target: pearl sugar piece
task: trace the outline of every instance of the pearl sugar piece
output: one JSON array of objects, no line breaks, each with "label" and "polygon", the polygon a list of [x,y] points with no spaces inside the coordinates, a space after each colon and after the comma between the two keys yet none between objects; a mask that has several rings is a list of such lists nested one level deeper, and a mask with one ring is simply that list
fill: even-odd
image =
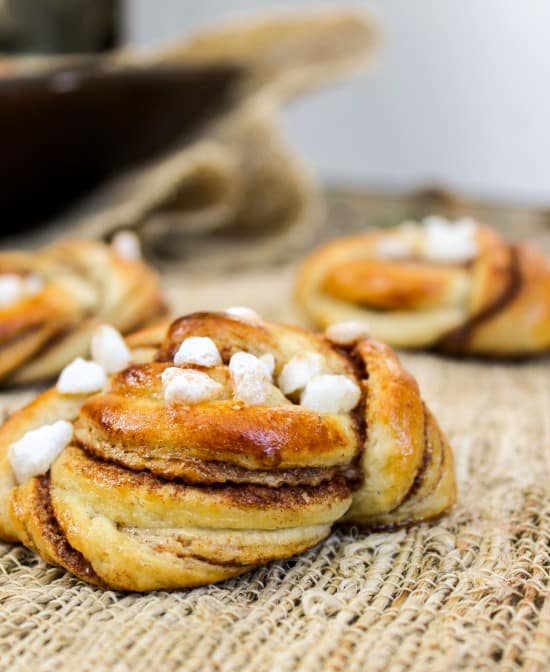
[{"label": "pearl sugar piece", "polygon": [[271,375],[265,363],[250,353],[242,352],[237,352],[231,358],[229,365],[229,370],[233,382],[234,398],[249,405],[259,405],[266,402],[270,391],[271,383]]},{"label": "pearl sugar piece", "polygon": [[367,338],[369,335],[369,328],[366,322],[351,321],[345,322],[335,323],[329,326],[325,331],[325,336],[333,343],[343,346],[350,345],[361,339]]},{"label": "pearl sugar piece", "polygon": [[119,331],[110,325],[101,325],[94,330],[91,340],[91,351],[92,359],[97,363],[102,366],[107,373],[115,373],[127,367],[131,359],[131,353]]},{"label": "pearl sugar piece", "polygon": [[163,393],[165,401],[169,403],[179,402],[194,403],[198,403],[219,398],[223,390],[222,386],[211,378],[205,373],[189,369],[183,369],[176,367],[169,367],[162,372]]},{"label": "pearl sugar piece", "polygon": [[63,394],[87,394],[99,391],[104,388],[107,383],[107,376],[102,366],[96,362],[85,360],[79,357],[75,359],[64,368],[60,375],[56,386],[58,391]]},{"label": "pearl sugar piece", "polygon": [[324,358],[320,354],[312,352],[305,352],[294,356],[284,365],[278,380],[278,386],[285,395],[291,394],[297,390],[304,388],[311,378],[318,375],[322,372],[325,362]]},{"label": "pearl sugar piece", "polygon": [[227,308],[224,312],[231,317],[238,320],[252,324],[259,324],[262,320],[261,316],[254,310],[248,307],[244,306],[236,306]]},{"label": "pearl sugar piece", "polygon": [[60,420],[50,425],[46,425],[25,433],[22,438],[10,445],[8,451],[8,459],[12,468],[17,483],[20,484],[35,476],[46,473],[55,459],[70,442],[73,435],[73,425],[69,422]]},{"label": "pearl sugar piece", "polygon": [[186,338],[179,347],[174,357],[174,362],[176,365],[187,364],[194,364],[206,367],[214,367],[222,364],[221,356],[215,343],[211,338],[207,337],[194,336]]},{"label": "pearl sugar piece", "polygon": [[304,407],[314,411],[338,414],[351,411],[359,402],[361,394],[359,386],[349,377],[342,375],[320,375],[311,379],[307,384],[302,394],[300,403]]}]

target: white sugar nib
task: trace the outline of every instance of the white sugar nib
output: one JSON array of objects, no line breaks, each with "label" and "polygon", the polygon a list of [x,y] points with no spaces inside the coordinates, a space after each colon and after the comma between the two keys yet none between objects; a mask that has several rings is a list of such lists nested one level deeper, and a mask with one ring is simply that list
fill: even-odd
[{"label": "white sugar nib", "polygon": [[46,425],[28,432],[18,441],[11,444],[8,450],[8,458],[18,484],[24,483],[31,477],[46,473],[60,452],[70,443],[73,433],[73,425],[69,422],[60,420],[50,425]]},{"label": "white sugar nib", "polygon": [[266,367],[268,371],[272,380],[275,369],[275,360],[274,356],[270,353],[266,353],[257,357]]},{"label": "white sugar nib", "polygon": [[63,394],[86,394],[96,392],[101,390],[107,385],[107,376],[102,366],[96,362],[91,361],[77,358],[63,368],[56,386],[58,391]]},{"label": "white sugar nib", "polygon": [[42,277],[36,274],[31,274],[23,276],[13,273],[8,273],[4,274],[0,274],[0,307],[7,307],[16,303],[28,297],[38,294],[44,288],[44,281]]},{"label": "white sugar nib", "polygon": [[174,357],[174,362],[176,365],[189,364],[194,364],[206,367],[214,367],[222,364],[221,356],[217,347],[213,340],[208,337],[187,337],[181,344]]},{"label": "white sugar nib", "polygon": [[305,352],[292,357],[284,366],[278,380],[278,386],[284,394],[290,394],[305,387],[310,379],[320,374],[324,368],[325,362],[324,358],[320,354],[312,352]]},{"label": "white sugar nib", "polygon": [[18,302],[24,297],[25,293],[24,281],[19,275],[13,274],[2,274],[0,277],[0,307],[6,307]]},{"label": "white sugar nib", "polygon": [[123,258],[130,261],[140,260],[142,258],[141,245],[139,238],[133,231],[123,230],[116,233],[111,242],[111,246],[118,255]]},{"label": "white sugar nib", "polygon": [[252,324],[259,324],[262,320],[261,316],[254,310],[248,307],[244,306],[236,306],[227,308],[224,312],[231,317]]},{"label": "white sugar nib", "polygon": [[443,217],[434,216],[423,219],[424,231],[424,240],[422,248],[422,256],[427,260],[446,263],[458,263],[468,261],[476,257],[479,251],[476,236],[477,225],[475,221],[469,218],[462,218],[453,223]]},{"label": "white sugar nib", "polygon": [[223,391],[223,386],[212,379],[205,373],[189,369],[182,369],[175,367],[168,367],[162,374],[163,392],[165,401],[168,403],[180,402],[193,404],[213,400],[219,398]]},{"label": "white sugar nib", "polygon": [[369,328],[366,322],[351,321],[345,322],[335,323],[329,326],[325,331],[325,335],[329,340],[337,345],[345,346],[350,345],[361,339],[367,338],[369,335]]},{"label": "white sugar nib", "polygon": [[131,358],[131,353],[119,331],[110,325],[101,325],[94,330],[91,340],[91,351],[92,359],[102,367],[109,374],[117,372],[124,369],[129,365]]},{"label": "white sugar nib", "polygon": [[249,405],[259,405],[266,402],[271,390],[271,375],[264,362],[250,353],[240,352],[236,352],[231,358],[229,365],[229,369],[233,384],[234,398]]},{"label": "white sugar nib", "polygon": [[301,396],[300,404],[304,407],[314,411],[338,414],[352,410],[359,402],[361,394],[359,386],[349,377],[342,375],[320,375],[311,379],[307,384]]}]

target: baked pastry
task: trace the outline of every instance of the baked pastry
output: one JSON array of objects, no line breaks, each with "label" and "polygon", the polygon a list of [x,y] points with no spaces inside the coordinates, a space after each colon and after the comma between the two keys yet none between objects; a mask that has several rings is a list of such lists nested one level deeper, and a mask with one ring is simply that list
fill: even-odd
[{"label": "baked pastry", "polygon": [[[240,308],[221,313],[195,313],[177,320],[167,329],[153,328],[129,337],[130,354],[114,330],[94,335],[98,362],[78,360],[64,369],[56,386],[10,417],[0,430],[0,534],[3,539],[22,542],[49,562],[62,566],[85,581],[116,589],[142,591],[196,586],[235,576],[263,563],[297,554],[325,538],[336,522],[370,527],[401,525],[436,517],[451,506],[456,495],[451,449],[433,417],[422,401],[415,380],[403,370],[392,349],[365,336],[360,324],[333,326],[327,337],[290,326],[264,322],[252,310]],[[121,369],[108,379],[100,371],[108,364],[108,370]],[[142,361],[127,366],[130,357]]]},{"label": "baked pastry", "polygon": [[79,240],[62,241],[34,252],[0,252],[0,383],[28,383],[53,377],[74,357],[87,355],[91,333],[97,325],[106,322],[112,324],[125,333],[146,324],[164,314],[165,310],[157,274],[140,259],[134,234],[123,232],[116,237],[112,246],[98,242]]},{"label": "baked pastry", "polygon": [[452,223],[440,217],[429,217],[421,223],[407,222],[395,228],[352,236],[330,242],[307,258],[296,278],[296,297],[298,304],[317,325],[326,326],[336,321],[361,319],[368,323],[372,334],[394,346],[408,348],[435,348],[452,353],[516,357],[550,350],[550,265],[540,252],[529,245],[508,243],[499,233],[470,219],[463,219]]}]

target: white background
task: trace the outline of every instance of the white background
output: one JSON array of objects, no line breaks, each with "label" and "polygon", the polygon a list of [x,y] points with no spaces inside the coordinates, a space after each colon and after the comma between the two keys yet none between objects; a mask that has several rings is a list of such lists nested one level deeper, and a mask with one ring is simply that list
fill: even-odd
[{"label": "white background", "polygon": [[[290,140],[325,180],[397,188],[436,183],[456,188],[468,193],[519,202],[550,205],[550,0],[375,0],[354,5],[373,9],[385,34],[385,46],[375,73],[304,99],[285,111],[284,122]],[[126,31],[128,41],[141,46],[150,46],[226,16],[273,8],[314,7],[320,3],[309,0],[126,0]]]}]

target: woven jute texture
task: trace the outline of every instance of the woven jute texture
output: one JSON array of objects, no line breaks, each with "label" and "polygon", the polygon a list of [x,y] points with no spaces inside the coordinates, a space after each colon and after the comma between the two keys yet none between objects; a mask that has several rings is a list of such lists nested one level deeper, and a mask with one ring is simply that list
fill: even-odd
[{"label": "woven jute texture", "polygon": [[[79,582],[60,569],[50,567],[20,546],[0,545],[0,669],[22,671],[125,670],[270,671],[379,671],[520,670],[543,672],[550,668],[550,359],[508,364],[453,360],[426,354],[404,354],[401,359],[418,379],[425,398],[449,436],[455,452],[460,499],[452,514],[440,521],[394,532],[368,534],[354,529],[335,531],[325,542],[292,560],[275,563],[223,584],[193,590],[135,595],[102,591]],[[169,292],[182,310],[203,299],[207,303],[249,301],[273,316],[289,317],[288,296],[291,268],[257,274],[257,283],[240,274],[216,290],[198,282],[187,295],[173,276],[168,277]],[[538,241],[549,244],[548,234],[539,228]]]}]

